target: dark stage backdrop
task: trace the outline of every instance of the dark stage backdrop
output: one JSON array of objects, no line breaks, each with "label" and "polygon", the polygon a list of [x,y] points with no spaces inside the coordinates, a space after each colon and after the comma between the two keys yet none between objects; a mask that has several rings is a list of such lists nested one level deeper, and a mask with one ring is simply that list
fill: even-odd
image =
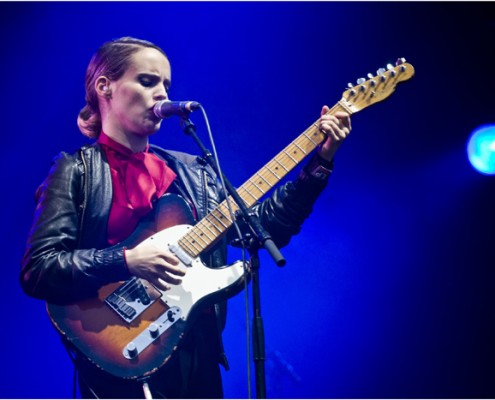
[{"label": "dark stage backdrop", "polygon": [[[266,367],[268,398],[458,398],[495,397],[494,341],[495,295],[495,177],[479,175],[469,165],[464,147],[471,131],[482,124],[494,122],[495,29],[493,3],[296,3],[152,2],[126,3],[0,3],[2,151],[1,161],[2,251],[5,290],[1,333],[2,363],[0,398],[69,398],[72,394],[72,365],[45,313],[44,302],[24,296],[18,282],[19,267],[34,208],[34,192],[47,173],[52,159],[60,150],[71,151],[86,143],[76,126],[76,115],[84,103],[84,73],[92,53],[106,40],[129,35],[151,40],[164,48],[172,62],[172,100],[199,100],[207,110],[223,168],[234,185],[241,184],[319,117],[322,104],[335,105],[348,83],[402,56],[416,67],[416,77],[400,86],[391,98],[354,116],[352,134],[337,155],[334,175],[300,234],[282,251],[289,263],[280,269],[263,253],[261,276],[267,354]],[[242,294],[231,300],[225,340],[232,371],[224,373],[225,396],[231,398],[247,398],[244,298]],[[177,119],[170,118],[151,141],[164,147],[197,153],[196,145],[182,133]],[[200,112],[192,115],[205,142],[207,138]]]}]

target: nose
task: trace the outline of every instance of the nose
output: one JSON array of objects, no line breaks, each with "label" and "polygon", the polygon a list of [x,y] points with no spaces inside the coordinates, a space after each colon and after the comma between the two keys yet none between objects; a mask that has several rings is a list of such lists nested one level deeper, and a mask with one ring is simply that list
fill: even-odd
[{"label": "nose", "polygon": [[165,86],[163,85],[158,85],[157,88],[156,92],[154,94],[154,99],[157,101],[167,100],[168,98],[167,90]]}]

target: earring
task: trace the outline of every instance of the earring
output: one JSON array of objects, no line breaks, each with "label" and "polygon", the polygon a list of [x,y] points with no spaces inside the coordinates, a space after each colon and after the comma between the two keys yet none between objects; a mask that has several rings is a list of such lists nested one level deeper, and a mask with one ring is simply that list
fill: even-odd
[{"label": "earring", "polygon": [[107,86],[103,86],[102,89],[103,91],[107,91],[108,89],[108,87]]}]

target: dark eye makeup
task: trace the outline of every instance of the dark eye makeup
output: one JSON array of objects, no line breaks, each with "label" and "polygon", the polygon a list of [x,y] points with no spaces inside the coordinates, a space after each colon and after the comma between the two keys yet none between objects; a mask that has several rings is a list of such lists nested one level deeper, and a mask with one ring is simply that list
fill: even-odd
[{"label": "dark eye makeup", "polygon": [[[146,74],[142,74],[138,75],[138,80],[140,84],[144,87],[153,87],[160,83],[160,77],[156,75]],[[167,80],[165,80],[164,83],[165,88],[167,92],[169,91],[170,87],[170,82]]]}]

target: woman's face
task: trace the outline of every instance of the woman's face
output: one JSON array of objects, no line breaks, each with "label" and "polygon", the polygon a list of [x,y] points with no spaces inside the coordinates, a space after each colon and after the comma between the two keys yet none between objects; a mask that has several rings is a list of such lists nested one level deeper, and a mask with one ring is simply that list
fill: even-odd
[{"label": "woman's face", "polygon": [[108,110],[104,118],[104,129],[112,129],[117,134],[147,136],[153,134],[160,128],[161,120],[154,115],[153,107],[157,102],[168,98],[167,93],[171,79],[171,70],[169,61],[161,52],[152,48],[142,48],[132,55],[132,62],[123,76],[116,81],[110,82],[108,86],[111,93]]}]

